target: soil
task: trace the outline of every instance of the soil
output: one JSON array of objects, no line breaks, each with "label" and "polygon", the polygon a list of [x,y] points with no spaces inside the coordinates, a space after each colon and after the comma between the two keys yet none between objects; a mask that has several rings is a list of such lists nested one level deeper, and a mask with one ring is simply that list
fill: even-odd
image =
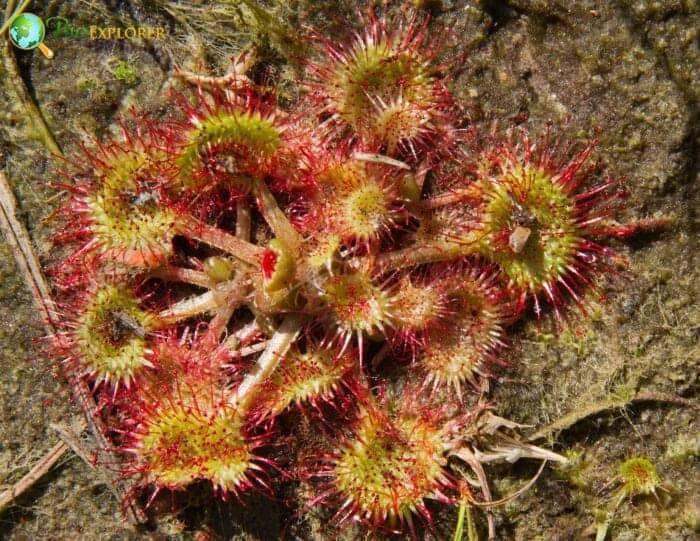
[{"label": "soil", "polygon": [[[598,284],[602,297],[587,298],[585,313],[576,310],[561,330],[552,318],[527,318],[510,330],[509,369],[501,372],[490,395],[499,415],[526,425],[523,435],[534,433],[559,419],[565,420],[536,443],[568,456],[568,467],[547,467],[535,485],[518,498],[494,509],[498,539],[535,540],[591,539],[619,492],[618,466],[630,457],[647,456],[657,467],[662,482],[655,495],[624,498],[615,513],[607,537],[616,540],[692,540],[700,536],[700,430],[697,409],[671,397],[698,401],[700,346],[700,242],[698,236],[700,141],[700,6],[696,0],[415,0],[388,4],[393,11],[411,5],[431,12],[431,41],[440,40],[453,92],[479,132],[525,123],[534,134],[550,123],[557,139],[598,139],[595,154],[609,176],[624,177],[628,194],[619,222],[664,216],[674,219],[671,227],[610,243],[620,256],[620,268]],[[231,54],[254,42],[260,54],[259,75],[276,81],[282,104],[295,101],[303,57],[313,53],[300,35],[308,24],[331,36],[343,36],[357,20],[350,2],[253,0],[202,8],[202,2],[150,0],[55,1],[29,7],[41,18],[64,17],[75,27],[162,26],[167,34],[162,40],[70,39],[49,28],[45,43],[56,52],[52,61],[35,52],[2,47],[0,71],[0,164],[19,198],[19,211],[47,267],[52,259],[50,222],[43,220],[57,204],[56,192],[46,182],[57,181],[61,162],[47,146],[45,134],[22,98],[29,95],[63,153],[79,157],[81,143],[119,130],[117,120],[134,107],[156,116],[167,114],[167,90],[174,85],[173,66],[222,73]],[[156,500],[149,525],[136,530],[123,520],[119,503],[89,466],[70,453],[11,507],[0,512],[0,539],[236,539],[323,538],[316,515],[301,519],[280,502],[254,498],[243,505],[211,499],[205,487],[196,487],[186,501],[180,496]],[[0,490],[17,481],[57,440],[48,423],[75,421],[80,415],[56,371],[41,354],[45,342],[42,321],[5,242],[0,241]],[[539,464],[525,461],[488,469],[495,499],[513,493],[535,473]],[[425,539],[453,537],[457,507],[438,512],[434,533],[424,533]],[[485,538],[485,515],[474,510],[480,540]]]}]

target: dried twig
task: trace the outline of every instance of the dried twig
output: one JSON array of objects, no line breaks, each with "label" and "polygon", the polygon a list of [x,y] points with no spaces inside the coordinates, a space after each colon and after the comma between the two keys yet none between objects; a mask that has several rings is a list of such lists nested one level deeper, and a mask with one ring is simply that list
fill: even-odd
[{"label": "dried twig", "polygon": [[700,409],[698,402],[681,397],[673,394],[665,393],[639,393],[629,399],[621,398],[612,398],[593,403],[569,413],[537,431],[528,437],[528,441],[533,441],[544,438],[569,428],[582,420],[591,416],[603,413],[609,410],[618,409],[622,409],[636,402],[662,402],[674,404],[695,409]]},{"label": "dried twig", "polygon": [[12,21],[17,15],[21,14],[28,5],[31,0],[24,0],[22,4],[16,9],[14,9],[15,1],[13,0],[9,0],[6,9],[6,17],[4,22],[0,28],[0,37],[6,31]]},{"label": "dried twig", "polygon": [[0,51],[2,58],[3,64],[8,74],[8,78],[12,84],[11,86],[20,102],[21,102],[27,117],[33,124],[35,129],[40,135],[45,146],[53,153],[59,155],[61,154],[61,150],[38,107],[27,90],[18,68],[14,55],[8,40],[5,43],[0,45]]},{"label": "dried twig", "polygon": [[69,448],[62,440],[56,444],[33,466],[31,470],[9,489],[0,494],[0,512],[2,511],[20,496],[28,490],[53,467]]},{"label": "dried twig", "polygon": [[85,449],[85,445],[80,440],[80,434],[84,431],[87,425],[82,418],[80,424],[74,428],[69,427],[61,423],[50,423],[49,427],[70,450],[75,454],[86,464],[92,469],[96,469],[90,450]]},{"label": "dried twig", "polygon": [[[50,334],[56,334],[58,326],[58,312],[36,256],[28,232],[16,216],[17,202],[4,174],[0,170],[0,227],[15,257],[18,267],[33,295],[35,302],[42,313],[45,327]],[[97,409],[87,384],[83,379],[73,379],[71,388],[74,398],[85,415],[86,421],[96,442],[96,447],[100,463],[117,464],[119,460],[109,451],[111,447],[105,437],[105,431],[100,419],[94,414]],[[100,470],[108,484],[120,494],[120,500],[124,500],[122,482],[115,473],[109,473],[102,467]],[[145,520],[142,511],[134,505],[129,505],[126,512],[127,519],[135,525]],[[50,456],[60,448],[58,444],[46,456]],[[61,454],[67,449],[64,443],[60,444]]]}]

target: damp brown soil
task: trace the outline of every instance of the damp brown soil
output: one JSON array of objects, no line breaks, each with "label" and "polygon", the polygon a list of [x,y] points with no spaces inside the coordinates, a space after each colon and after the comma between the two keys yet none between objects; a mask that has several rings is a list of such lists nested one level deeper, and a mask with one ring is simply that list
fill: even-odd
[{"label": "damp brown soil", "polygon": [[[657,466],[662,484],[657,495],[623,500],[609,528],[608,540],[691,540],[700,532],[698,456],[700,439],[697,411],[668,397],[698,400],[700,255],[698,238],[700,54],[698,50],[700,11],[697,0],[579,0],[439,0],[404,2],[432,12],[431,29],[450,29],[430,34],[452,63],[450,87],[479,131],[526,122],[533,132],[551,122],[558,138],[597,138],[596,156],[611,175],[624,177],[628,194],[620,222],[662,216],[673,217],[673,227],[612,244],[625,264],[600,281],[603,298],[590,298],[585,316],[577,312],[560,332],[552,320],[528,318],[511,330],[510,368],[500,373],[491,395],[500,415],[529,426],[522,433],[532,433],[558,420],[564,420],[540,442],[572,459],[566,468],[547,467],[537,483],[522,496],[494,509],[498,539],[590,539],[613,501],[618,464],[631,457],[646,456]],[[332,36],[346,35],[356,8],[347,2],[304,1],[220,3],[208,10],[196,1],[133,0],[121,2],[88,0],[80,2],[53,1],[31,7],[42,17],[63,16],[75,27],[162,26],[167,30],[165,40],[86,40],[59,38],[50,29],[46,43],[57,53],[50,62],[37,53],[2,48],[0,81],[0,163],[19,200],[19,217],[28,227],[44,263],[51,265],[51,224],[43,220],[56,204],[56,193],[45,185],[56,178],[56,160],[46,145],[46,135],[28,112],[23,96],[31,96],[59,147],[74,156],[91,133],[100,137],[115,130],[117,120],[135,106],[154,115],[167,114],[165,98],[175,64],[195,69],[208,64],[214,72],[224,70],[230,55],[253,42],[278,87],[282,104],[294,102],[307,44],[297,37],[307,23]],[[123,520],[119,503],[90,467],[69,452],[53,470],[0,515],[0,539],[192,539],[205,534],[224,539],[333,538],[316,515],[291,512],[281,500],[249,499],[245,505],[211,499],[205,486],[154,504],[150,526],[135,530]],[[0,490],[17,481],[57,440],[48,427],[53,422],[69,423],[80,416],[54,369],[41,357],[43,325],[7,245],[0,238]],[[523,462],[488,469],[496,499],[521,487],[537,469],[538,464]],[[437,513],[435,529],[438,538],[451,538],[458,510],[449,507]],[[485,538],[485,515],[474,511],[480,538]],[[281,495],[293,504],[298,489],[287,485]],[[14,55],[19,71],[14,74],[8,55]]]}]

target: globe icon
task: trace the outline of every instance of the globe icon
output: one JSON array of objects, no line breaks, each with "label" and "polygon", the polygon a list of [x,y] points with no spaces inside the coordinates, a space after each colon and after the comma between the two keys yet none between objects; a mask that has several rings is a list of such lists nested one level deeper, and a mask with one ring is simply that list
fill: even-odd
[{"label": "globe icon", "polygon": [[29,13],[23,13],[16,17],[12,22],[9,29],[9,36],[14,45],[21,49],[33,49],[37,47],[42,43],[45,36],[45,29],[43,21],[36,15]]},{"label": "globe icon", "polygon": [[31,13],[22,13],[14,18],[9,27],[9,37],[13,44],[18,48],[27,50],[36,48],[38,47],[42,54],[49,59],[53,58],[54,52],[43,43],[45,35],[45,27],[43,21],[37,16]]}]

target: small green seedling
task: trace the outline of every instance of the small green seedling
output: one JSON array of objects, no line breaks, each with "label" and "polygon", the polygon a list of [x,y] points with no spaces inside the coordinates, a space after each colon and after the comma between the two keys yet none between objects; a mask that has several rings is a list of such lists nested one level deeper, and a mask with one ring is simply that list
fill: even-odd
[{"label": "small green seedling", "polygon": [[620,488],[616,491],[612,506],[605,516],[603,521],[597,526],[596,541],[604,541],[616,510],[625,499],[632,499],[638,496],[653,494],[658,501],[657,488],[663,488],[655,464],[648,459],[643,457],[632,457],[621,464],[618,470],[618,475],[611,481],[621,483]]}]

